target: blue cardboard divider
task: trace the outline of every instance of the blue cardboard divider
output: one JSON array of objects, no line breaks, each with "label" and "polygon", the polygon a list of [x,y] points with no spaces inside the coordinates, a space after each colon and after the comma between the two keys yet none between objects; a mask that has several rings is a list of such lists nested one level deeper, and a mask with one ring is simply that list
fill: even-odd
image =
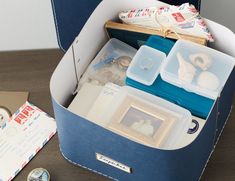
[{"label": "blue cardboard divider", "polygon": [[[158,76],[152,85],[148,86],[131,79],[127,77],[126,80],[126,84],[128,85],[147,92],[154,95],[161,97],[169,101],[179,105],[189,110],[194,116],[206,119],[209,113],[214,102],[214,100],[198,95],[192,92],[188,92],[182,88],[173,85],[167,82],[163,81],[160,75],[158,75]],[[147,41],[146,45],[156,49],[163,52],[164,52],[167,56],[174,45],[174,41],[157,36],[150,36]]]}]

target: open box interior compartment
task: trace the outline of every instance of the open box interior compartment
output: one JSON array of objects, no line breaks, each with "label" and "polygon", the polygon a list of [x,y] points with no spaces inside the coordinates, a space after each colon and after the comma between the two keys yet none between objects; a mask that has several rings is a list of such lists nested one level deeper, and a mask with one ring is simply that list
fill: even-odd
[{"label": "open box interior compartment", "polygon": [[[232,102],[231,101],[234,90],[234,69],[226,83],[220,97],[215,101],[210,113],[207,118],[205,126],[195,140],[187,146],[176,150],[164,150],[148,147],[130,140],[103,128],[67,110],[67,107],[71,101],[79,79],[102,46],[107,42],[108,38],[104,28],[104,23],[111,19],[115,20],[119,11],[124,10],[161,5],[161,2],[153,0],[103,0],[94,11],[64,56],[54,72],[51,79],[50,86],[54,111],[56,120],[61,151],[65,158],[71,162],[113,179],[124,180],[178,180],[198,180],[200,177],[213,149],[217,139],[229,114]],[[212,47],[235,57],[235,35],[228,29],[214,22],[207,20],[208,25],[216,39],[215,43],[211,44]],[[97,154],[103,155],[125,165],[126,167],[130,168],[128,172],[103,163],[96,159]],[[224,36],[220,36],[223,32]],[[218,117],[218,110],[220,113]]]}]

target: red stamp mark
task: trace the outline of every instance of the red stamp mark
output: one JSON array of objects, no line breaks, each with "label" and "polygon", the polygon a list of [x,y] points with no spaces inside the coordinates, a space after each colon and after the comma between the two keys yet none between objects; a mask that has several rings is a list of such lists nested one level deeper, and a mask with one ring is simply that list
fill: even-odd
[{"label": "red stamp mark", "polygon": [[172,13],[172,15],[177,22],[181,22],[185,21],[185,19],[182,14],[178,12],[179,13]]},{"label": "red stamp mark", "polygon": [[21,112],[16,116],[14,120],[18,123],[22,125],[23,124],[26,122],[27,122],[28,118],[30,118],[33,114],[35,110],[35,109],[30,106],[26,105],[28,106],[25,106]]}]

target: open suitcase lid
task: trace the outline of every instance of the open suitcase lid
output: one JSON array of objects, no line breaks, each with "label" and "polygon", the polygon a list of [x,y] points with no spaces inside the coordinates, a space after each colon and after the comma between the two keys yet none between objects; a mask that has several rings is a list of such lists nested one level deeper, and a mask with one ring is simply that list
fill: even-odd
[{"label": "open suitcase lid", "polygon": [[58,0],[51,0],[54,16],[57,34],[57,37],[60,48],[66,51],[74,40],[94,10],[97,6],[102,0]]},{"label": "open suitcase lid", "polygon": [[[60,48],[66,51],[79,33],[90,16],[94,10],[102,0],[68,0],[70,1],[64,0],[51,0],[52,4],[55,22],[56,25],[57,37]],[[179,0],[175,1],[171,0],[160,0],[162,1],[171,4],[181,4],[185,2],[189,2],[192,4],[194,4],[197,9],[200,9],[200,0]]]}]

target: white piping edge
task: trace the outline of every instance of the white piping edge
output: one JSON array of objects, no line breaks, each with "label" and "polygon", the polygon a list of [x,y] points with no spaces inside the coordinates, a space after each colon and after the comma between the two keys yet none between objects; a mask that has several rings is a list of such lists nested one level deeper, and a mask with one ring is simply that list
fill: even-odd
[{"label": "white piping edge", "polygon": [[66,51],[62,46],[61,44],[59,31],[57,18],[56,15],[55,7],[54,0],[51,0],[52,7],[54,20],[55,24],[56,33],[57,37],[57,41],[59,45],[59,46],[65,53]]},{"label": "white piping edge", "polygon": [[199,12],[199,8],[201,11],[200,7],[201,9],[201,0],[198,0],[198,5],[197,9]]}]

